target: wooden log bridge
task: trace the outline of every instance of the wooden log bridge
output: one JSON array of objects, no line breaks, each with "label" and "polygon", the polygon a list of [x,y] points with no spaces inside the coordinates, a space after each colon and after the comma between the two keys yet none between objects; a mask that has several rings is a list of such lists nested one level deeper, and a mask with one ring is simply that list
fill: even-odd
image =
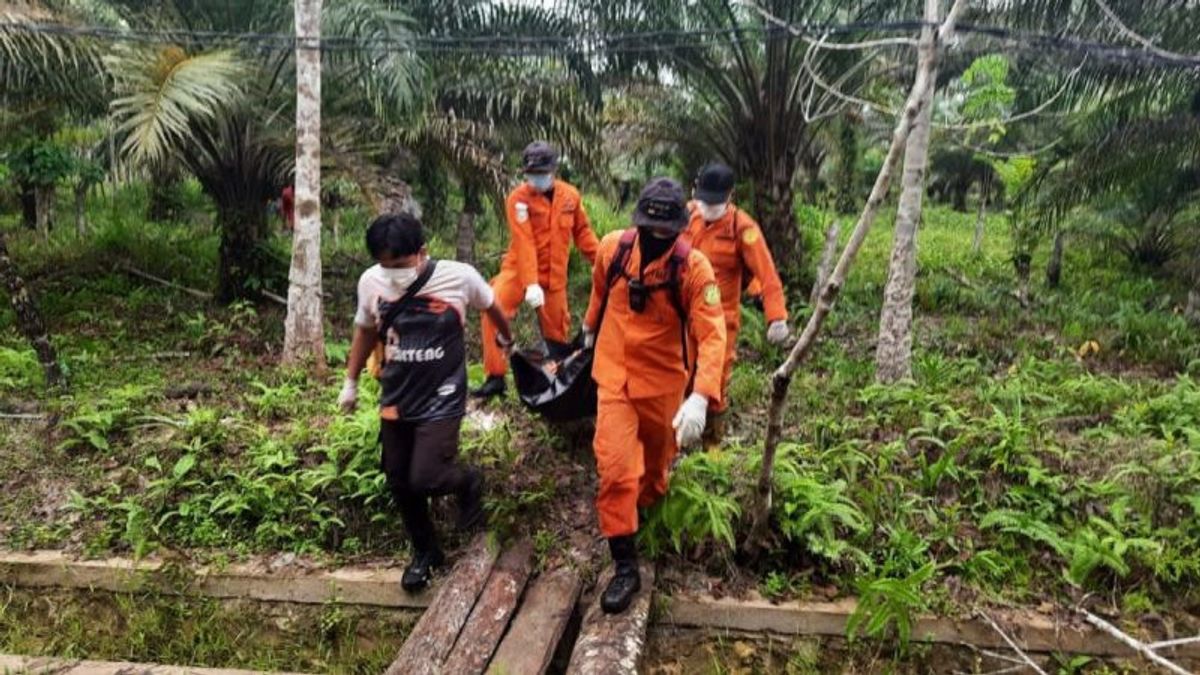
[{"label": "wooden log bridge", "polygon": [[[500,553],[491,549],[483,536],[476,539],[439,585],[440,589],[387,670],[388,675],[534,675],[547,672],[565,640],[575,640],[568,632],[583,587],[578,572],[565,566],[533,576],[534,559],[532,543],[523,539]],[[597,597],[586,610],[571,656],[568,673],[619,675],[636,673],[648,624],[654,573],[652,566],[643,565],[643,590],[627,612],[614,618],[600,611]],[[610,570],[597,585],[598,590],[606,583]]]}]

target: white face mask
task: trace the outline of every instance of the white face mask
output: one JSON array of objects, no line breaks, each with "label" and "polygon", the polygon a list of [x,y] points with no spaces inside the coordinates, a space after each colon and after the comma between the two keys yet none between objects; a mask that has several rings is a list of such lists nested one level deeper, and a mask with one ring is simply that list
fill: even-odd
[{"label": "white face mask", "polygon": [[553,184],[553,174],[545,173],[547,174],[526,174],[525,177],[527,183],[534,189],[540,192],[545,192],[552,188]]},{"label": "white face mask", "polygon": [[419,264],[415,266],[399,268],[390,268],[380,267],[382,274],[394,285],[400,287],[407,287],[418,275],[420,268]]},{"label": "white face mask", "polygon": [[700,201],[699,207],[699,211],[705,221],[710,222],[716,221],[723,217],[727,211],[728,203],[714,204],[708,204]]}]

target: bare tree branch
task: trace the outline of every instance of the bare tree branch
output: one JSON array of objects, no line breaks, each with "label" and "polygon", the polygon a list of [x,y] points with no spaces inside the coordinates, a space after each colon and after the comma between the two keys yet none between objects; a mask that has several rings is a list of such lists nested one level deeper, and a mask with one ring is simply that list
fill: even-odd
[{"label": "bare tree branch", "polygon": [[1085,609],[1080,608],[1081,612],[1089,623],[1131,648],[1153,663],[1177,675],[1189,675],[1189,671],[1184,669],[1156,653],[1145,644],[1124,633],[1108,622]]},{"label": "bare tree branch", "polygon": [[1029,658],[1027,654],[1017,646],[992,618],[982,611],[977,611],[978,615],[985,619],[1009,646],[1025,663],[1029,667],[1041,675],[1047,675],[1045,671],[1033,661]]},{"label": "bare tree branch", "polygon": [[1156,650],[1180,646],[1200,642],[1200,636],[1196,636],[1194,637],[1169,640],[1153,643],[1146,645],[1148,649]]},{"label": "bare tree branch", "polygon": [[1189,55],[1162,49],[1147,38],[1139,34],[1126,25],[1104,0],[1094,0],[1109,20],[1115,25],[1121,34],[1140,45],[1145,49],[1155,55],[1165,59],[1189,63],[1193,63],[1197,57],[1196,55]]},{"label": "bare tree branch", "polygon": [[918,41],[912,38],[903,37],[889,38],[850,43],[831,43],[825,38],[815,41],[808,37],[806,33],[796,26],[791,24],[771,13],[752,0],[738,0],[740,4],[755,11],[767,21],[787,31],[792,35],[801,39],[812,45],[823,49],[849,51],[877,48],[887,46],[899,46],[914,47],[918,46]]}]

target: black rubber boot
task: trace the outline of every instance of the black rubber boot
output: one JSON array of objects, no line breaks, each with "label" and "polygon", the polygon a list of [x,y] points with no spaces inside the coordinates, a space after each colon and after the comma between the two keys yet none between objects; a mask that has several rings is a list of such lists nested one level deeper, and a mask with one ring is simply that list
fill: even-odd
[{"label": "black rubber boot", "polygon": [[467,483],[458,496],[459,513],[456,525],[457,529],[464,532],[478,529],[486,524],[486,514],[483,506],[484,480],[482,472],[477,469],[470,469]]},{"label": "black rubber boot", "polygon": [[438,548],[417,552],[412,560],[403,573],[401,581],[402,588],[409,593],[415,593],[427,587],[432,577],[433,570],[443,565],[445,561],[442,551]]},{"label": "black rubber boot", "polygon": [[506,384],[504,376],[497,376],[493,375],[487,377],[484,383],[478,388],[472,391],[471,395],[476,398],[485,399],[503,395],[506,389]]},{"label": "black rubber boot", "polygon": [[601,608],[606,613],[615,614],[624,612],[630,605],[634,597],[641,590],[640,576],[636,552],[635,540],[633,534],[608,539],[616,572],[601,596]]}]

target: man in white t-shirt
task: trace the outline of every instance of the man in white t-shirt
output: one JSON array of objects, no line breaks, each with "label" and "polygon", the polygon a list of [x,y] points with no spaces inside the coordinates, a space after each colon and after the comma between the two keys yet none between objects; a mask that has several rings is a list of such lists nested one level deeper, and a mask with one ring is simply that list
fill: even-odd
[{"label": "man in white t-shirt", "polygon": [[513,342],[508,320],[496,305],[493,290],[472,266],[454,261],[436,261],[428,258],[421,222],[407,214],[381,216],[370,225],[366,237],[367,248],[377,263],[362,274],[358,284],[358,305],[346,379],[338,401],[343,410],[352,411],[357,404],[357,380],[375,346],[382,340],[380,414],[383,470],[412,542],[414,555],[402,578],[402,586],[411,593],[427,586],[432,570],[444,562],[429,511],[429,498],[454,493],[459,501],[458,528],[468,530],[483,524],[483,478],[480,470],[456,462],[461,421],[466,409],[467,380],[463,325],[468,307],[483,311],[498,327],[497,341],[505,349]]}]

